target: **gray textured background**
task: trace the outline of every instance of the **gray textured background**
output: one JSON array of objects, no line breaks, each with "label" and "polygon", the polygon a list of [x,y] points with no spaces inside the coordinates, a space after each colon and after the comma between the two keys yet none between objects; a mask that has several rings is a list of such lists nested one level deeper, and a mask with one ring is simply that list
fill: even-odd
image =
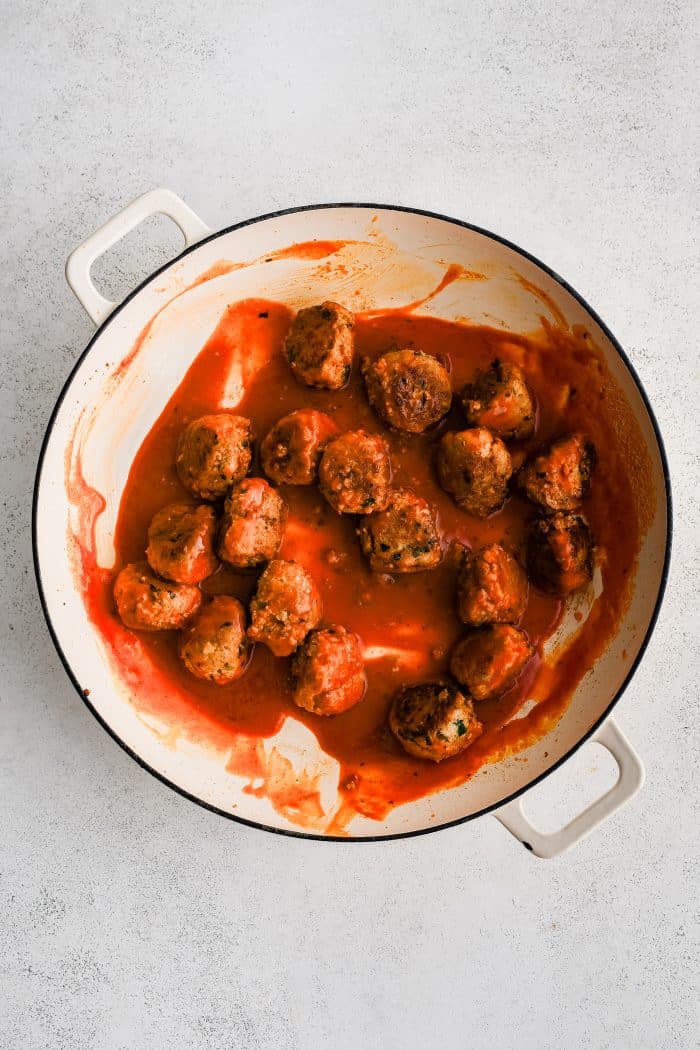
[{"label": "gray textured background", "polygon": [[[698,356],[698,4],[692,0],[443,3],[311,2],[24,3],[1,5],[2,232],[0,240],[2,565],[0,679],[1,929],[0,1045],[4,1049],[364,1048],[685,1048],[698,1045],[698,495],[697,454]],[[550,864],[533,860],[492,818],[415,841],[357,848],[288,841],[232,825],[180,798],[140,770],[91,719],[63,673],[41,618],[30,561],[29,508],[33,473],[45,423],[66,375],[91,334],[91,326],[63,281],[63,264],[71,248],[132,197],[159,183],[173,187],[214,227],[283,206],[348,199],[399,202],[457,215],[507,236],[547,261],[593,303],[626,347],[653,400],[667,444],[675,482],[676,539],[669,594],[647,657],[619,707],[620,720],[644,756],[649,781],[639,798],[568,856]],[[105,286],[119,295],[176,250],[178,238],[164,220],[134,234],[98,266]],[[530,805],[549,823],[608,782],[610,770],[590,747]]]}]

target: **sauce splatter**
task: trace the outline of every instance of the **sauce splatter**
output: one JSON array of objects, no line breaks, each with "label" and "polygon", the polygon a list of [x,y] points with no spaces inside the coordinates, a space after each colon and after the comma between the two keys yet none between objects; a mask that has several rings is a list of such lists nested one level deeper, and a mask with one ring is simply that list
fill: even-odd
[{"label": "sauce splatter", "polygon": [[335,254],[348,244],[353,242],[342,240],[316,240],[307,242],[296,243],[282,249],[278,249],[265,256],[266,261],[291,258],[313,260],[324,258]]},{"label": "sauce splatter", "polygon": [[459,280],[480,281],[488,279],[484,274],[468,270],[460,264],[452,263],[447,266],[443,276],[437,285],[424,296],[406,305],[396,308],[387,308],[369,311],[365,314],[366,318],[381,316],[385,317],[392,313],[407,315],[414,312],[420,307],[425,305],[435,298],[450,285]]}]

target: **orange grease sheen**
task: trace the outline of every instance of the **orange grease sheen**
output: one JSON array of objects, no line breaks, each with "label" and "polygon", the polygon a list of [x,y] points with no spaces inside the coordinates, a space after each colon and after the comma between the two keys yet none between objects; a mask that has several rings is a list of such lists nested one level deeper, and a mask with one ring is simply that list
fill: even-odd
[{"label": "orange grease sheen", "polygon": [[[184,426],[194,417],[218,410],[230,362],[242,350],[247,393],[235,411],[251,418],[258,444],[275,421],[296,408],[311,407],[329,413],[342,429],[361,428],[386,435],[391,448],[395,485],[413,488],[436,506],[447,557],[435,572],[390,578],[371,575],[361,554],[351,518],[336,516],[313,486],[280,489],[291,510],[280,556],[298,560],[315,576],[324,597],[324,623],[338,622],[361,636],[365,649],[378,645],[410,650],[408,661],[387,657],[367,663],[368,689],[363,702],[337,718],[318,718],[294,706],[288,686],[289,660],[275,658],[258,644],[243,678],[223,688],[192,678],[177,659],[175,632],[149,635],[130,635],[118,621],[111,594],[113,577],[82,558],[87,606],[135,693],[135,701],[164,718],[181,718],[189,704],[208,716],[218,747],[229,737],[236,750],[258,769],[256,738],[272,736],[287,715],[305,722],[326,752],[339,760],[343,821],[357,812],[379,819],[393,806],[463,782],[487,762],[497,760],[537,740],[560,719],[577,684],[607,644],[625,608],[640,535],[622,449],[605,411],[607,377],[586,335],[546,327],[538,337],[517,336],[486,327],[466,326],[393,310],[357,317],[355,369],[349,385],[340,392],[312,391],[294,381],[281,349],[292,315],[284,305],[264,300],[247,300],[229,307],[136,455],[122,499],[116,531],[117,571],[126,563],[143,557],[150,517],[164,504],[187,498],[174,469],[176,442]],[[521,365],[538,402],[538,421],[534,439],[509,445],[518,464],[538,444],[572,429],[580,429],[596,444],[598,460],[591,491],[582,508],[597,540],[605,590],[577,639],[553,669],[542,664],[538,652],[561,618],[561,602],[532,588],[522,625],[538,653],[517,685],[501,699],[476,705],[485,732],[464,754],[438,765],[407,756],[387,728],[387,712],[399,686],[447,674],[450,647],[463,633],[457,613],[455,571],[447,549],[455,539],[474,548],[499,539],[520,549],[525,524],[536,511],[517,495],[485,522],[460,512],[438,485],[433,464],[436,443],[446,428],[464,428],[462,413],[455,407],[447,421],[426,437],[387,432],[369,407],[358,370],[361,356],[375,357],[393,346],[414,345],[448,363],[455,391],[496,357]],[[209,593],[227,593],[248,601],[258,576],[223,567],[201,586]],[[300,808],[308,810],[308,822],[319,819],[315,789],[309,783]],[[526,716],[507,724],[524,702],[540,701]],[[242,771],[231,756],[231,771]]]}]

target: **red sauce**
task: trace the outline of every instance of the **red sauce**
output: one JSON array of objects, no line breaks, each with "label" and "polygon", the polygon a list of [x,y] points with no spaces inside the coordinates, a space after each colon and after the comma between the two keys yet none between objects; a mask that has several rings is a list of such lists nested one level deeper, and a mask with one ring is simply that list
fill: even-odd
[{"label": "red sauce", "polygon": [[316,240],[307,242],[296,243],[285,248],[275,250],[264,258],[270,260],[274,259],[299,258],[312,260],[324,258],[337,253],[349,242],[342,240]]},{"label": "red sauce", "polygon": [[[628,586],[640,544],[642,514],[626,468],[630,441],[621,437],[621,400],[587,333],[548,326],[529,337],[418,316],[407,310],[357,316],[357,359],[377,356],[391,346],[413,344],[447,362],[456,390],[496,357],[521,364],[538,401],[537,431],[531,441],[511,446],[517,464],[539,443],[568,430],[581,429],[597,445],[598,461],[591,492],[583,507],[596,539],[604,587],[578,637],[553,668],[541,661],[542,645],[560,620],[561,603],[532,589],[523,623],[538,653],[519,683],[501,699],[477,705],[485,733],[463,754],[438,765],[407,756],[386,727],[387,710],[398,686],[446,674],[449,649],[462,632],[457,615],[455,574],[449,548],[456,541],[475,547],[499,538],[519,547],[533,508],[513,495],[502,511],[481,522],[459,511],[438,485],[434,469],[434,448],[443,430],[465,425],[457,409],[436,431],[424,437],[388,432],[367,404],[358,366],[348,386],[340,392],[312,391],[294,381],[281,348],[292,315],[285,306],[271,301],[248,300],[230,306],[138,451],[123,494],[115,536],[117,559],[113,573],[103,571],[82,551],[86,602],[138,704],[166,718],[186,721],[188,709],[204,716],[218,745],[231,747],[230,769],[240,774],[261,775],[259,739],[276,734],[286,716],[306,723],[325,752],[339,760],[343,821],[357,812],[379,819],[393,806],[465,781],[481,767],[535,742],[560,719],[576,686],[611,638],[628,601]],[[111,596],[114,575],[125,563],[143,558],[149,520],[162,505],[187,497],[173,469],[177,439],[188,420],[219,408],[230,363],[240,355],[249,365],[244,399],[235,410],[252,418],[258,440],[281,415],[303,406],[327,411],[343,427],[385,433],[391,448],[395,484],[413,488],[436,506],[446,551],[442,567],[428,574],[381,578],[369,572],[355,536],[353,519],[335,515],[314,486],[283,489],[291,513],[280,557],[297,559],[310,570],[323,590],[325,621],[341,623],[361,636],[365,649],[384,645],[405,652],[367,662],[368,690],[363,702],[338,718],[320,719],[293,705],[287,681],[290,661],[273,658],[265,646],[257,646],[243,679],[221,688],[193,678],[177,659],[175,633],[131,635],[118,621]],[[314,784],[288,779],[296,799],[276,802],[300,824],[312,824],[323,816]],[[202,585],[207,592],[227,593],[248,600],[258,577],[223,568]],[[511,721],[524,702],[538,701],[526,715]]]}]

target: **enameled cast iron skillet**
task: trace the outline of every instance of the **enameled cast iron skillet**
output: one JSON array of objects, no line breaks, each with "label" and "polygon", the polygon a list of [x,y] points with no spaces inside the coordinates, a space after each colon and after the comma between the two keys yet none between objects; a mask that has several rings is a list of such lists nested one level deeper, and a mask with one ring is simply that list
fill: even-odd
[{"label": "enameled cast iron skillet", "polygon": [[[74,251],[67,263],[67,280],[98,329],[67,380],[50,420],[39,460],[34,496],[33,536],[36,573],[47,622],[66,671],[93,714],[128,753],[153,774],[189,798],[225,816],[262,829],[317,838],[335,838],[320,828],[300,829],[266,799],[244,791],[245,780],[226,771],[222,754],[192,743],[173,748],[164,727],[146,723],[110,667],[97,630],[90,621],[75,580],[68,530],[79,528],[65,467],[78,448],[84,477],[106,500],[95,532],[97,562],[109,567],[116,511],[134,454],[228,303],[254,294],[299,305],[327,298],[342,300],[352,287],[362,287],[365,307],[399,305],[420,299],[436,287],[448,261],[485,273],[490,279],[436,296],[425,308],[446,319],[467,315],[476,323],[500,324],[517,332],[536,329],[543,305],[523,289],[526,281],[542,290],[569,325],[586,325],[636,419],[648,451],[655,510],[640,555],[630,607],[608,649],[580,683],[559,726],[527,751],[527,763],[516,757],[484,768],[464,786],[395,808],[381,823],[358,816],[347,829],[351,841],[401,837],[436,830],[492,812],[530,849],[543,858],[562,852],[630,798],[641,786],[644,772],[637,756],[610,716],[641,658],[656,619],[665,584],[670,550],[671,514],[668,469],[658,428],[643,387],[618,342],[585,301],[555,273],[523,250],[486,231],[445,216],[403,207],[351,204],[311,206],[264,215],[214,233],[174,193],[159,188],[135,200]],[[532,827],[522,811],[520,795],[561,764],[588,739],[596,739],[612,753],[619,768],[619,780],[609,792],[555,834],[542,834]],[[185,236],[185,250],[118,304],[102,298],[89,278],[93,261],[145,218],[157,212],[171,217]],[[324,768],[325,800],[332,807],[336,770],[320,755],[311,733],[289,719],[278,745],[301,768]],[[356,244],[344,277],[324,274],[317,261],[283,256],[285,246],[310,241],[349,241]],[[112,374],[156,313],[139,351],[115,380]],[[248,263],[197,284],[202,273],[216,274],[221,259]]]}]

